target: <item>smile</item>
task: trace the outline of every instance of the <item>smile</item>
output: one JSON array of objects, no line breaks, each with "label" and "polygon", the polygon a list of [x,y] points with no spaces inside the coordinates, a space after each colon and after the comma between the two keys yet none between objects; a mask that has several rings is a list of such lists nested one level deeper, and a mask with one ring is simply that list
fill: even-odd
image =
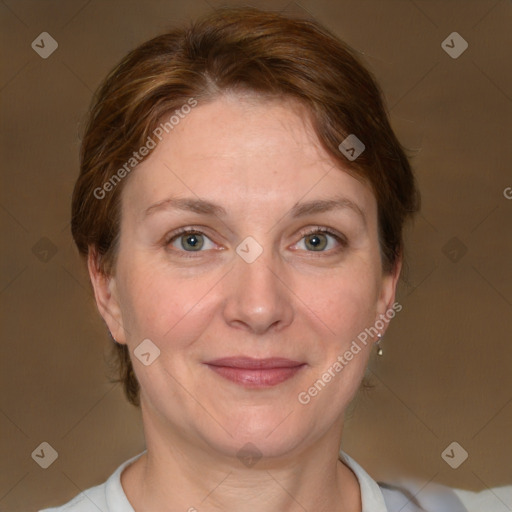
[{"label": "smile", "polygon": [[275,386],[295,376],[307,364],[282,358],[259,359],[240,357],[235,358],[227,358],[219,359],[205,363],[208,367],[222,377],[242,386],[250,388],[263,388]]}]

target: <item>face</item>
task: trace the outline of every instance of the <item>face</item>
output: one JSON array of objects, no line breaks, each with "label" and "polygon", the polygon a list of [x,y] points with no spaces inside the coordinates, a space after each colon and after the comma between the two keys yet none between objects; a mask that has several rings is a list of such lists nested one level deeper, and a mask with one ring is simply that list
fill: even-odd
[{"label": "face", "polygon": [[[370,187],[338,167],[320,147],[304,111],[290,103],[265,101],[247,97],[227,96],[193,109],[131,174],[123,191],[119,252],[114,276],[104,281],[91,271],[99,307],[116,341],[129,345],[135,372],[140,383],[144,420],[200,447],[231,455],[250,441],[265,455],[280,455],[308,445],[328,434],[339,438],[345,408],[358,388],[372,347],[371,338],[356,351],[353,342],[364,329],[372,326],[393,303],[397,275],[383,275],[378,242],[377,205]],[[152,360],[157,346],[161,354],[148,366],[132,355],[142,341],[149,339],[144,358]],[[342,357],[351,350],[352,358]]]}]

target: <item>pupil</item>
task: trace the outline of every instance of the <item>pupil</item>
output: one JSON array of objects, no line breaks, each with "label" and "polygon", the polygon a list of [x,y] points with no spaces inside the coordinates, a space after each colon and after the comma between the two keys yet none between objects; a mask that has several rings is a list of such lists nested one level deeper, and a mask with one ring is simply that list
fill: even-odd
[{"label": "pupil", "polygon": [[320,236],[315,234],[316,235],[311,235],[308,240],[307,244],[311,249],[316,250],[321,250],[325,247],[326,243],[326,241],[323,236],[324,235]]},{"label": "pupil", "polygon": [[183,238],[184,242],[184,248],[188,248],[192,249],[197,250],[201,249],[203,242],[200,237],[196,234],[188,234]]}]

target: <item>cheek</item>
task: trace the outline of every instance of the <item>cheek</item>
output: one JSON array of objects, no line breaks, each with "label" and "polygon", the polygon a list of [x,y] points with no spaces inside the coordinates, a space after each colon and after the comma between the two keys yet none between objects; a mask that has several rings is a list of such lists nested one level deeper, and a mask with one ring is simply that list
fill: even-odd
[{"label": "cheek", "polygon": [[301,280],[297,294],[303,301],[305,307],[311,311],[317,319],[317,323],[323,324],[323,329],[335,336],[341,343],[358,334],[375,321],[378,294],[377,279],[375,272],[375,268],[369,265],[364,265],[358,269],[353,266],[314,280],[308,279]]},{"label": "cheek", "polygon": [[211,315],[208,297],[210,291],[218,280],[204,275],[199,279],[186,279],[180,278],[168,271],[163,271],[153,267],[149,268],[145,265],[138,265],[134,262],[120,277],[124,285],[121,290],[123,319],[127,332],[129,341],[136,344],[139,339],[148,338],[158,340],[169,338],[177,339],[173,334],[180,332],[186,327],[191,337],[195,334],[192,331],[199,331],[210,321]]}]

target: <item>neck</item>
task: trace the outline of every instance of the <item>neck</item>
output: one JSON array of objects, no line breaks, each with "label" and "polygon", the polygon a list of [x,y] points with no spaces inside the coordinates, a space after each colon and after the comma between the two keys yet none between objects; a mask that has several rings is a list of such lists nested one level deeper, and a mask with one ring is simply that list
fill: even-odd
[{"label": "neck", "polygon": [[334,431],[298,453],[294,452],[282,457],[266,457],[244,464],[237,457],[219,453],[208,447],[192,443],[175,432],[170,432],[161,425],[146,421],[144,425],[148,451],[123,472],[121,481],[127,497],[136,512],[146,510],[199,512],[206,509],[213,512],[232,510],[243,510],[247,512],[305,512],[358,512],[362,510],[359,485],[353,472],[338,459],[341,427],[337,424],[338,434]]}]

